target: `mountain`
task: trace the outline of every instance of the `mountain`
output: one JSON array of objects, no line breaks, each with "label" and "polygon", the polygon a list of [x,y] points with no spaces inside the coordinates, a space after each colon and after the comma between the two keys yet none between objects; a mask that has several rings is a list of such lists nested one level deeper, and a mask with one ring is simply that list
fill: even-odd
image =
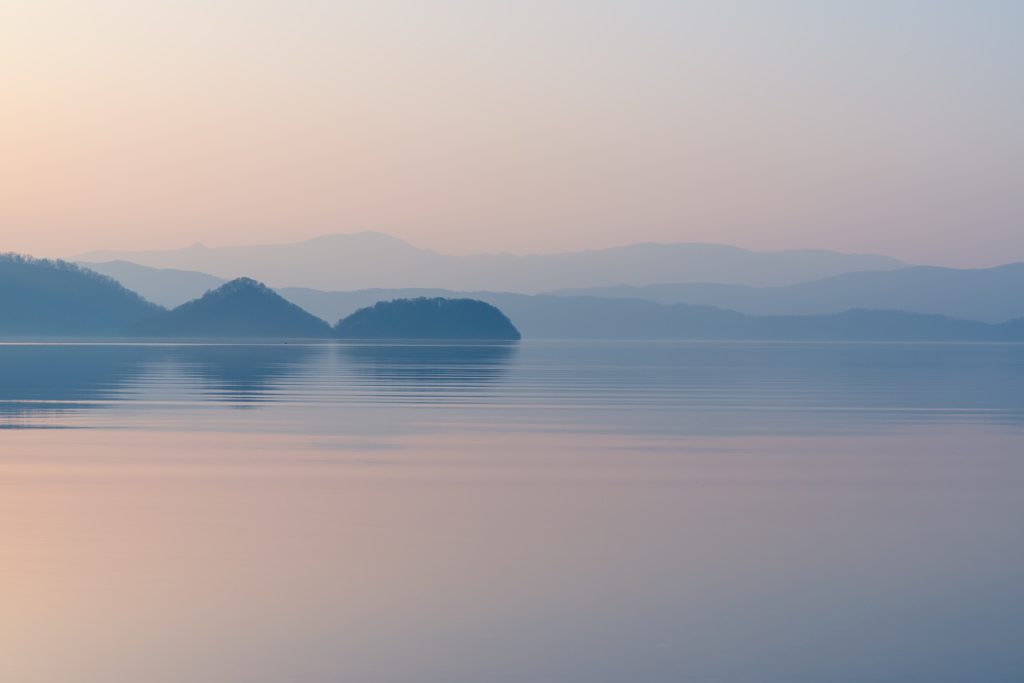
[{"label": "mountain", "polygon": [[375,231],[346,235],[328,235],[293,244],[208,248],[198,244],[180,250],[128,252],[96,251],[78,255],[75,260],[93,263],[125,261],[153,268],[196,271],[227,279],[248,275],[276,287],[302,287],[328,291],[412,287],[533,293],[560,288],[698,282],[775,286],[789,285],[852,271],[898,269],[908,264],[878,255],[852,255],[820,250],[756,252],[730,246],[707,244],[638,244],[616,248],[549,255],[483,254],[461,257],[438,254]]},{"label": "mountain", "polygon": [[992,341],[1024,341],[1024,318],[997,325],[945,316],[881,310],[852,310],[829,315],[787,316],[754,316],[703,305],[663,304],[639,299],[529,295],[509,293],[401,289],[346,292],[318,292],[311,290],[281,290],[282,296],[303,302],[317,315],[332,320],[379,301],[423,295],[471,298],[489,303],[502,311],[526,339],[708,339],[751,340]]},{"label": "mountain", "polygon": [[238,278],[196,299],[155,317],[141,321],[129,328],[128,335],[143,337],[226,337],[301,338],[323,338],[330,335],[330,327],[327,323],[285,300],[264,285],[248,278]]},{"label": "mountain", "polygon": [[[780,287],[760,287],[707,283],[683,283],[553,290],[543,293],[558,296],[593,296],[603,298],[638,298],[665,304],[682,303],[713,306],[754,315],[804,315],[837,313],[854,308],[931,313],[991,323],[1001,322],[1024,316],[1024,264],[1018,263],[985,269],[957,269],[915,266],[895,270],[846,273],[810,282]],[[168,308],[184,303],[223,283],[220,278],[199,272],[152,268],[122,261],[95,264],[79,263],[114,278],[127,287]],[[372,289],[338,292],[297,287],[276,289],[284,298],[328,321],[336,321],[365,306],[396,298],[468,296],[484,300],[495,292],[486,292],[432,288]]]},{"label": "mountain", "polygon": [[494,292],[469,292],[440,289],[409,288],[397,289],[372,289],[343,292],[326,291],[304,288],[282,288],[276,290],[282,297],[321,318],[328,321],[337,321],[350,315],[360,309],[372,306],[379,302],[385,302],[397,299],[438,298],[470,298],[480,300]]},{"label": "mountain", "polygon": [[470,340],[519,340],[521,336],[519,332],[504,314],[495,307],[477,300],[420,297],[415,299],[399,299],[386,302],[379,302],[370,307],[360,309],[339,321],[334,328],[334,336],[345,339],[447,339]]},{"label": "mountain", "polygon": [[224,279],[204,273],[171,269],[156,269],[125,261],[111,261],[103,263],[77,262],[77,264],[112,278],[127,288],[138,293],[148,300],[165,307],[171,308],[201,296],[206,292],[224,284]]},{"label": "mountain", "polygon": [[[291,298],[305,300],[314,313],[336,320],[379,301],[427,294],[474,300],[480,311],[494,311],[517,334],[536,339],[657,339],[935,341],[1024,341],[1024,317],[996,325],[946,316],[887,310],[853,310],[827,315],[753,316],[703,305],[663,304],[639,299],[476,292],[470,294],[432,290],[374,290],[350,292],[321,292],[299,289],[283,291]],[[61,261],[40,261],[10,254],[0,257],[0,334],[11,336],[116,336],[127,332],[135,336],[317,338],[332,336],[330,325],[259,283],[242,277],[168,312],[105,276]],[[396,304],[372,321],[372,335],[397,336],[400,332],[386,325],[415,328],[421,311],[414,305],[407,310]],[[1020,265],[983,271],[985,278],[995,274],[1012,287]],[[418,328],[400,335],[421,337],[429,333]],[[339,324],[339,332],[354,336],[347,327]],[[853,280],[868,276],[862,273],[845,276]],[[945,298],[956,300],[948,291]]]},{"label": "mountain", "polygon": [[665,304],[681,303],[713,306],[755,315],[804,315],[836,313],[855,308],[931,313],[992,323],[1002,322],[1024,316],[1024,263],[1015,263],[987,269],[958,269],[918,266],[895,270],[846,273],[815,281],[782,287],[755,288],[746,286],[703,283],[650,285],[643,287],[623,286],[558,290],[546,293],[558,296],[592,296],[606,298],[637,298]]},{"label": "mountain", "polygon": [[820,341],[1024,341],[1024,320],[995,325],[943,316],[889,311],[853,310],[831,315],[794,316],[753,316],[712,307],[680,304],[668,305],[633,299],[606,299],[591,297],[524,296],[511,294],[501,294],[488,297],[489,302],[500,307],[517,326],[526,338],[569,339],[652,339]]},{"label": "mountain", "polygon": [[667,305],[635,299],[604,299],[592,297],[561,297],[503,294],[490,297],[490,303],[500,306],[527,338],[566,339],[650,339],[801,341],[1024,341],[1024,319],[993,325],[943,316],[889,311],[852,310],[836,314],[804,316],[753,316],[707,306],[696,306],[681,304]]},{"label": "mountain", "polygon": [[110,336],[119,334],[129,325],[163,312],[163,308],[144,299],[108,277],[63,261],[38,260],[14,254],[1,254],[0,259],[0,334],[7,336]]}]

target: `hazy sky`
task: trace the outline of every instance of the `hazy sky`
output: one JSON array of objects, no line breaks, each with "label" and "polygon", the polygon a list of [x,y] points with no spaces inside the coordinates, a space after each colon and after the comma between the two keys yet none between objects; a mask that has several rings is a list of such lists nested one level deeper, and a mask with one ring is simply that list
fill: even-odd
[{"label": "hazy sky", "polygon": [[95,248],[131,249],[289,242],[325,233],[377,229],[444,253],[564,251],[650,241],[721,242],[760,250],[809,247],[885,254],[920,263],[979,267],[1024,259],[1024,1],[972,1],[728,2],[559,0],[477,1],[206,0],[4,0],[0,5],[0,249],[60,257]]}]

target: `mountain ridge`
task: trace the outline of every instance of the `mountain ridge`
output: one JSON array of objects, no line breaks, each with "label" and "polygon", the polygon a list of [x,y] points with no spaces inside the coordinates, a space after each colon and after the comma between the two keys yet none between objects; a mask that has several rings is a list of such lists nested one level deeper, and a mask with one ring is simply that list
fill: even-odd
[{"label": "mountain ridge", "polygon": [[814,281],[781,287],[754,288],[742,285],[727,285],[708,283],[678,283],[633,287],[625,284],[612,287],[554,290],[542,293],[555,296],[595,296],[603,298],[635,298],[669,304],[709,305],[753,315],[806,315],[839,313],[852,308],[879,310],[893,309],[919,313],[931,313],[990,323],[998,323],[1024,316],[1024,263],[1012,263],[985,269],[956,269],[931,266],[915,266],[889,271],[872,271],[845,273]]},{"label": "mountain ridge", "polygon": [[[921,314],[903,311],[852,309],[828,315],[756,316],[706,305],[664,304],[641,299],[557,296],[486,292],[458,292],[426,289],[368,290],[353,292],[326,292],[286,288],[279,291],[283,296],[328,320],[346,316],[358,309],[395,298],[432,297],[471,298],[494,306],[507,316],[526,339],[646,339],[759,340],[843,340],[1024,341],[1024,317],[996,324],[967,320],[936,314]],[[853,323],[866,324],[867,336],[862,335]],[[903,330],[902,336],[885,330],[885,326]]]},{"label": "mountain ridge", "polygon": [[[673,283],[640,287],[621,285],[612,287],[554,290],[540,294],[558,296],[596,296],[604,298],[634,298],[669,304],[710,305],[753,315],[803,315],[836,313],[853,308],[904,310],[908,312],[931,313],[997,324],[1024,315],[1024,263],[1014,263],[985,269],[957,269],[928,266],[915,266],[889,271],[861,271],[783,287],[754,288],[749,286],[706,283]],[[80,262],[79,265],[112,277],[129,289],[160,305],[170,308],[200,296],[224,283],[223,279],[196,271],[161,270],[122,261],[97,264]],[[388,298],[427,296],[462,296],[468,291],[439,288],[375,288],[338,292],[296,287],[283,287],[276,290],[286,298],[308,310],[328,310],[316,314],[327,320],[335,320],[352,312],[354,307],[327,302],[332,298],[340,302],[343,295],[366,306]]]},{"label": "mountain ridge", "polygon": [[845,272],[905,268],[908,264],[884,256],[816,250],[753,251],[734,246],[697,243],[642,243],[604,249],[542,255],[484,254],[453,256],[415,247],[386,233],[365,232],[348,235],[329,234],[290,244],[207,248],[199,245],[176,250],[131,252],[95,251],[77,255],[74,260],[99,264],[119,260],[155,268],[201,272],[221,278],[252,277],[274,287],[304,287],[326,291],[416,287],[467,290],[505,291],[532,294],[565,287],[660,284],[682,281],[736,283],[762,286],[793,284]]},{"label": "mountain ridge", "polygon": [[156,269],[124,261],[114,261],[103,263],[94,263],[80,261],[76,264],[115,279],[128,289],[136,292],[148,300],[168,308],[173,308],[183,303],[202,296],[205,292],[223,285],[227,281],[221,278],[196,271],[186,271],[174,269]]},{"label": "mountain ridge", "polygon": [[[6,336],[83,336],[325,338],[335,336],[328,323],[258,282],[247,278],[236,279],[168,312],[102,275],[63,262],[42,262],[10,255],[0,259],[0,332]],[[734,341],[981,341],[1024,342],[1024,317],[993,325],[939,315],[856,309],[830,315],[804,316],[754,316],[704,305],[664,304],[638,299],[483,293],[472,295],[472,305],[494,311],[527,339],[622,339]],[[323,293],[318,305],[328,303],[352,305],[352,293]],[[409,338],[425,332],[413,330],[415,320],[399,317],[398,323],[412,325],[403,336]],[[380,290],[354,293],[364,298],[379,298],[394,293]]]}]

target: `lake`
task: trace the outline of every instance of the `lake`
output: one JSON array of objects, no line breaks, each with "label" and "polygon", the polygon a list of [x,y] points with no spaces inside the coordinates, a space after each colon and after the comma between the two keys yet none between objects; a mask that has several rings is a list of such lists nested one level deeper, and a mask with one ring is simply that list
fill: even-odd
[{"label": "lake", "polygon": [[0,343],[0,680],[12,683],[157,683],[312,682],[395,683],[777,681],[1024,681],[1024,346],[1008,344],[833,344],[634,342],[524,342],[512,344],[349,344],[288,342],[202,344]]}]

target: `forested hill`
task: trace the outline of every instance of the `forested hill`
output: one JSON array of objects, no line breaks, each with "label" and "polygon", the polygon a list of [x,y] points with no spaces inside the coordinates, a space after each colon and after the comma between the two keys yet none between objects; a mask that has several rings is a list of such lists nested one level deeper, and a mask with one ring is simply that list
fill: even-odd
[{"label": "forested hill", "polygon": [[170,311],[135,324],[128,331],[129,335],[144,337],[212,337],[327,338],[331,331],[329,324],[284,299],[263,284],[247,278],[238,278],[192,301],[183,304]]},{"label": "forested hill", "polygon": [[0,334],[7,336],[112,336],[120,334],[130,325],[163,312],[163,308],[146,300],[110,278],[72,264],[57,260],[41,260],[15,254],[0,254]]}]

